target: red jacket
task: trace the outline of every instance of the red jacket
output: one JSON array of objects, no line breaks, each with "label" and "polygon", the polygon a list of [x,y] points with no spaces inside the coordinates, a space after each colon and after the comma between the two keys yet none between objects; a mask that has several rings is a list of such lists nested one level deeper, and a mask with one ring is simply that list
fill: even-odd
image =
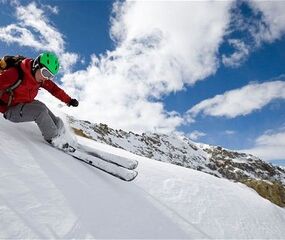
[{"label": "red jacket", "polygon": [[[10,106],[14,106],[20,103],[29,103],[33,101],[37,95],[40,87],[44,88],[57,98],[67,104],[71,101],[71,97],[68,95],[51,80],[47,80],[43,83],[37,82],[32,73],[32,59],[24,59],[20,65],[23,71],[23,80],[19,87],[14,90],[14,96],[12,102]],[[18,69],[13,67],[6,70],[0,74],[0,91],[6,89],[16,82],[18,78]],[[4,102],[7,103],[9,99],[9,93],[4,93],[0,99]],[[8,110],[7,106],[0,104],[0,112],[4,113]]]}]

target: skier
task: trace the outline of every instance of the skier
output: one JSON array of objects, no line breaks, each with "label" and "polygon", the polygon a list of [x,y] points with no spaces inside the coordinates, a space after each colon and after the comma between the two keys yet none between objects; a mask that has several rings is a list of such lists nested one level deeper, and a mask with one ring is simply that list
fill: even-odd
[{"label": "skier", "polygon": [[[16,123],[23,122],[35,121],[39,128],[45,140],[49,143],[57,147],[65,147],[69,144],[62,142],[61,136],[64,131],[64,126],[63,121],[52,113],[44,103],[35,99],[36,96],[40,88],[44,88],[57,98],[69,106],[77,107],[79,103],[76,99],[72,98],[60,88],[52,81],[54,77],[58,72],[59,68],[59,62],[58,58],[54,53],[48,52],[42,52],[37,58],[33,59],[26,58],[19,63],[18,67],[11,67],[0,73],[0,110],[3,114],[5,119],[9,120]],[[15,82],[21,78],[21,82],[15,86]]]}]

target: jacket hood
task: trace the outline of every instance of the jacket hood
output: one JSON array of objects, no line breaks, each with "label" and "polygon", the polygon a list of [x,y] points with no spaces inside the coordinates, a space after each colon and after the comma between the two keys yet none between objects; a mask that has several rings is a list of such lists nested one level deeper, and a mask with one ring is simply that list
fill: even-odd
[{"label": "jacket hood", "polygon": [[34,79],[34,75],[32,71],[32,67],[33,59],[25,58],[27,59],[24,59],[21,63],[21,67],[25,75],[29,75],[29,77],[33,77]]}]

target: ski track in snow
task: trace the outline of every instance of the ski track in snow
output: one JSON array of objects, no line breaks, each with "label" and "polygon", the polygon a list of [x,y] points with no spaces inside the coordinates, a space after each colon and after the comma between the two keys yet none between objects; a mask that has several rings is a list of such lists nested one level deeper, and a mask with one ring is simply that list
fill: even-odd
[{"label": "ski track in snow", "polygon": [[90,147],[125,157],[137,159],[139,163],[138,171],[139,175],[132,183],[124,182],[78,161],[60,151],[45,144],[36,125],[32,123],[13,124],[1,118],[0,123],[1,130],[0,187],[0,238],[18,238],[41,239],[54,238],[67,239],[74,238],[78,239],[95,238],[149,238],[153,239],[180,238],[284,238],[285,234],[285,211],[259,196],[252,190],[241,184],[236,184],[224,179],[219,179],[204,173],[134,155],[123,150],[115,148],[86,139],[78,138],[80,143]]}]

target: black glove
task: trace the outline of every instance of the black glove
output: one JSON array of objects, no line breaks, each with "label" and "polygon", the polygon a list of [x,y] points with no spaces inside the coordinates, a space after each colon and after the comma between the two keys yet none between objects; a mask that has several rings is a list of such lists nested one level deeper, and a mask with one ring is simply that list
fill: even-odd
[{"label": "black glove", "polygon": [[77,107],[79,104],[79,102],[75,99],[71,99],[68,105],[69,106]]}]

